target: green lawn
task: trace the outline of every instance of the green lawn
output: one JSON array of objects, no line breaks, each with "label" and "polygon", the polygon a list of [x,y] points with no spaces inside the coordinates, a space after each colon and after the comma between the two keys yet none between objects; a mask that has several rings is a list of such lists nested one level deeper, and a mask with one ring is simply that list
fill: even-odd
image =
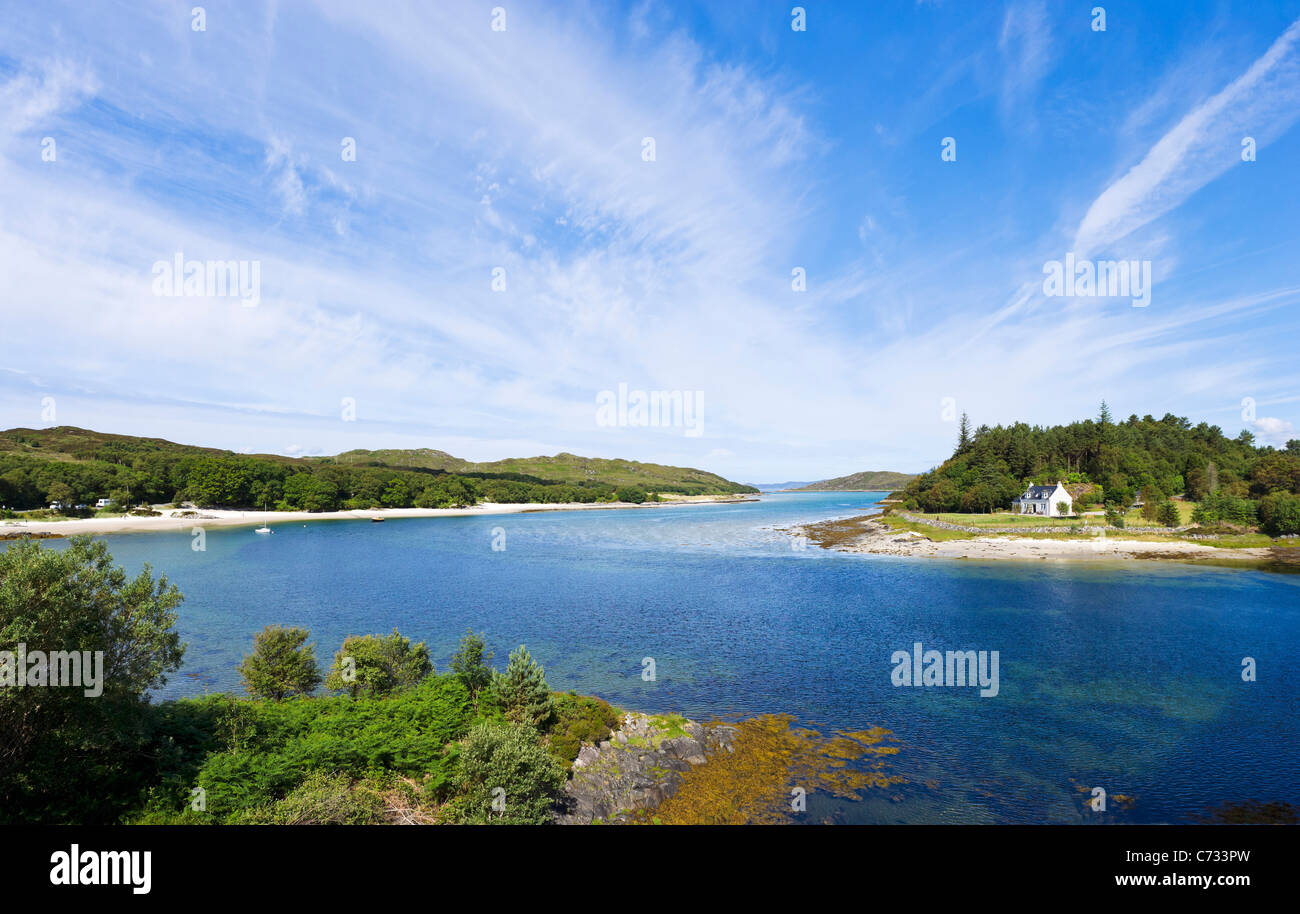
[{"label": "green lawn", "polygon": [[[1103,514],[1090,514],[1086,517],[1047,517],[1039,515],[1024,515],[1003,511],[988,514],[982,513],[975,514],[955,513],[928,514],[917,511],[909,511],[915,516],[966,526],[1023,526],[1038,527],[1073,526],[1082,524],[1099,525],[1104,523]],[[1122,514],[1126,528],[1154,527],[1159,525],[1142,517],[1140,510],[1132,509]],[[1181,525],[1189,524],[1196,504],[1191,502],[1174,501],[1179,513]],[[1089,512],[1099,510],[1090,506],[1084,509]]]},{"label": "green lawn", "polygon": [[[1196,507],[1196,503],[1188,501],[1175,501],[1173,502],[1179,513],[1180,525],[1187,525],[1192,523],[1192,515]],[[1123,514],[1126,526],[1152,526],[1155,522],[1148,521],[1142,517],[1140,509],[1130,509]]]},{"label": "green lawn", "polygon": [[977,534],[961,531],[953,531],[908,521],[900,517],[892,515],[884,515],[878,519],[890,527],[900,532],[911,531],[919,533],[934,541],[944,541],[976,538]]}]

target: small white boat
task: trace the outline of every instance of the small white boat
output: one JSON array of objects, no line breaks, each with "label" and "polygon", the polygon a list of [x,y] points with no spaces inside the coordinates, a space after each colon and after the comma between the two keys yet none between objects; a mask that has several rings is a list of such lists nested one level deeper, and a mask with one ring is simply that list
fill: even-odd
[{"label": "small white boat", "polygon": [[273,532],[270,527],[263,524],[263,526],[256,528],[254,532],[258,534],[269,534]]}]

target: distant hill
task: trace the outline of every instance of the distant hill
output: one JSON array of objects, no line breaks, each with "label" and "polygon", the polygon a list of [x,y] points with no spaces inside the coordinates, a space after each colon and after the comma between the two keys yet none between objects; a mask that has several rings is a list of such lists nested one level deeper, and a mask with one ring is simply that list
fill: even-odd
[{"label": "distant hill", "polygon": [[694,468],[678,467],[620,459],[589,458],[568,453],[476,463],[457,458],[438,449],[349,451],[334,458],[316,458],[351,465],[364,465],[371,462],[394,468],[427,468],[465,475],[488,474],[516,474],[549,481],[573,484],[598,482],[616,486],[638,486],[648,491],[678,492],[703,494],[748,493],[756,491],[754,487],[730,481],[721,476]]},{"label": "distant hill", "polygon": [[752,483],[751,485],[756,488],[761,492],[770,492],[796,490],[812,484],[812,481],[788,481],[779,483]]},{"label": "distant hill", "polygon": [[228,450],[180,444],[163,439],[112,434],[72,427],[18,428],[0,431],[0,509],[30,510],[54,502],[75,506],[117,496],[134,504],[191,501],[201,506],[259,507],[284,505],[287,509],[324,510],[382,507],[441,507],[480,503],[639,501],[657,494],[710,495],[753,493],[756,489],[698,469],[614,459],[587,458],[567,453],[476,464],[435,449],[351,451],[330,458],[240,454]]},{"label": "distant hill", "polygon": [[[164,439],[139,437],[100,432],[69,426],[62,426],[40,429],[16,428],[0,431],[0,453],[30,456],[62,461],[102,461],[122,464],[132,458],[150,455],[209,457],[228,455],[234,453],[221,449],[179,444]],[[292,462],[293,458],[258,455],[268,458]]]},{"label": "distant hill", "polygon": [[441,450],[423,448],[419,449],[389,449],[373,450],[355,449],[340,454],[333,458],[316,458],[336,461],[341,464],[352,464],[361,465],[376,464],[397,467],[412,467],[444,470],[450,472],[457,472],[470,468],[473,464]]},{"label": "distant hill", "polygon": [[864,471],[846,476],[803,485],[794,491],[895,491],[903,488],[915,477],[914,475],[890,471]]}]

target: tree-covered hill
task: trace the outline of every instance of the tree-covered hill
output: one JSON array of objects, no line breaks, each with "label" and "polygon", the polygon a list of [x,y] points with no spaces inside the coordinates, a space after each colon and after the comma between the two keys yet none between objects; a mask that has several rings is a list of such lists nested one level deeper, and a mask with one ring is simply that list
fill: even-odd
[{"label": "tree-covered hill", "polygon": [[864,471],[846,476],[812,483],[799,488],[794,491],[892,491],[905,487],[915,476],[910,474],[888,471]]},{"label": "tree-covered hill", "polygon": [[474,465],[467,461],[440,450],[425,448],[418,449],[387,449],[373,450],[355,449],[342,453],[331,459],[341,464],[377,464],[395,467],[433,469],[455,472],[471,469]]},{"label": "tree-covered hill", "polygon": [[108,497],[121,506],[189,501],[201,507],[277,508],[315,511],[380,507],[452,507],[481,503],[642,501],[652,494],[733,494],[757,490],[699,470],[617,460],[598,460],[565,454],[476,465],[437,451],[352,451],[337,457],[294,458],[275,455],[245,455],[218,449],[190,446],[159,439],[107,434],[68,426],[40,430],[20,428],[0,432],[0,505],[9,510],[30,510],[55,502],[70,507]]},{"label": "tree-covered hill", "polygon": [[1284,450],[1258,446],[1249,430],[1229,439],[1219,427],[1168,414],[1160,418],[1131,416],[1117,423],[1104,402],[1097,418],[1052,427],[1017,425],[972,428],[964,414],[956,450],[942,465],[913,479],[903,491],[905,506],[931,512],[984,512],[1007,508],[1029,483],[1065,483],[1087,503],[1124,508],[1138,499],[1149,505],[1178,495],[1202,504],[1200,522],[1260,523],[1273,532],[1289,532],[1290,521],[1275,522],[1281,512],[1288,517],[1300,508],[1300,440],[1290,440]]},{"label": "tree-covered hill", "polygon": [[[0,431],[0,455],[20,455],[37,456],[50,460],[122,462],[145,456],[215,456],[228,455],[232,452],[219,449],[179,444],[163,439],[138,437],[100,432],[69,426],[40,429],[16,428]],[[259,455],[286,461],[293,459]]]},{"label": "tree-covered hill", "polygon": [[509,458],[492,462],[472,463],[438,450],[411,450],[349,451],[332,459],[341,464],[376,461],[386,466],[439,469],[459,474],[513,474],[571,484],[596,481],[616,486],[638,486],[649,491],[689,494],[733,494],[755,492],[754,487],[732,482],[715,474],[696,469],[617,459],[588,458],[568,453],[524,458]]}]

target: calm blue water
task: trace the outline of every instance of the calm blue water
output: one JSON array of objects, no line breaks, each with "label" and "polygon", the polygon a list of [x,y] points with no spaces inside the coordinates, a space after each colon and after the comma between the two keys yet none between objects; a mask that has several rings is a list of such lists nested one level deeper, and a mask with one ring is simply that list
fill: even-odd
[{"label": "calm blue water", "polygon": [[[278,525],[273,536],[256,536],[250,528],[208,530],[206,553],[193,552],[189,533],[106,536],[115,558],[132,571],[148,561],[187,594],[178,625],[189,646],[185,667],[163,691],[168,697],[239,688],[235,667],[258,629],[271,622],[310,627],[325,665],[345,635],[392,630],[429,643],[441,671],[467,626],[486,632],[502,667],[510,649],[524,642],[545,667],[551,686],[599,695],[625,707],[706,718],[786,711],[823,730],[888,727],[902,749],[891,769],[909,782],[851,805],[810,798],[809,819],[831,813],[853,822],[1095,822],[1079,786],[1137,798],[1130,811],[1112,809],[1103,822],[1178,822],[1227,801],[1300,801],[1300,576],[1150,563],[1093,567],[838,555],[812,547],[801,553],[770,526],[864,513],[878,493],[772,494],[750,504],[369,522],[349,521]],[[1000,695],[981,699],[973,688],[894,688],[890,656],[920,640],[928,648],[1000,651]],[[1239,670],[1246,655],[1258,661],[1258,682],[1243,683]],[[643,657],[655,658],[657,681],[641,680]],[[496,527],[504,528],[506,551],[491,550]]]}]

